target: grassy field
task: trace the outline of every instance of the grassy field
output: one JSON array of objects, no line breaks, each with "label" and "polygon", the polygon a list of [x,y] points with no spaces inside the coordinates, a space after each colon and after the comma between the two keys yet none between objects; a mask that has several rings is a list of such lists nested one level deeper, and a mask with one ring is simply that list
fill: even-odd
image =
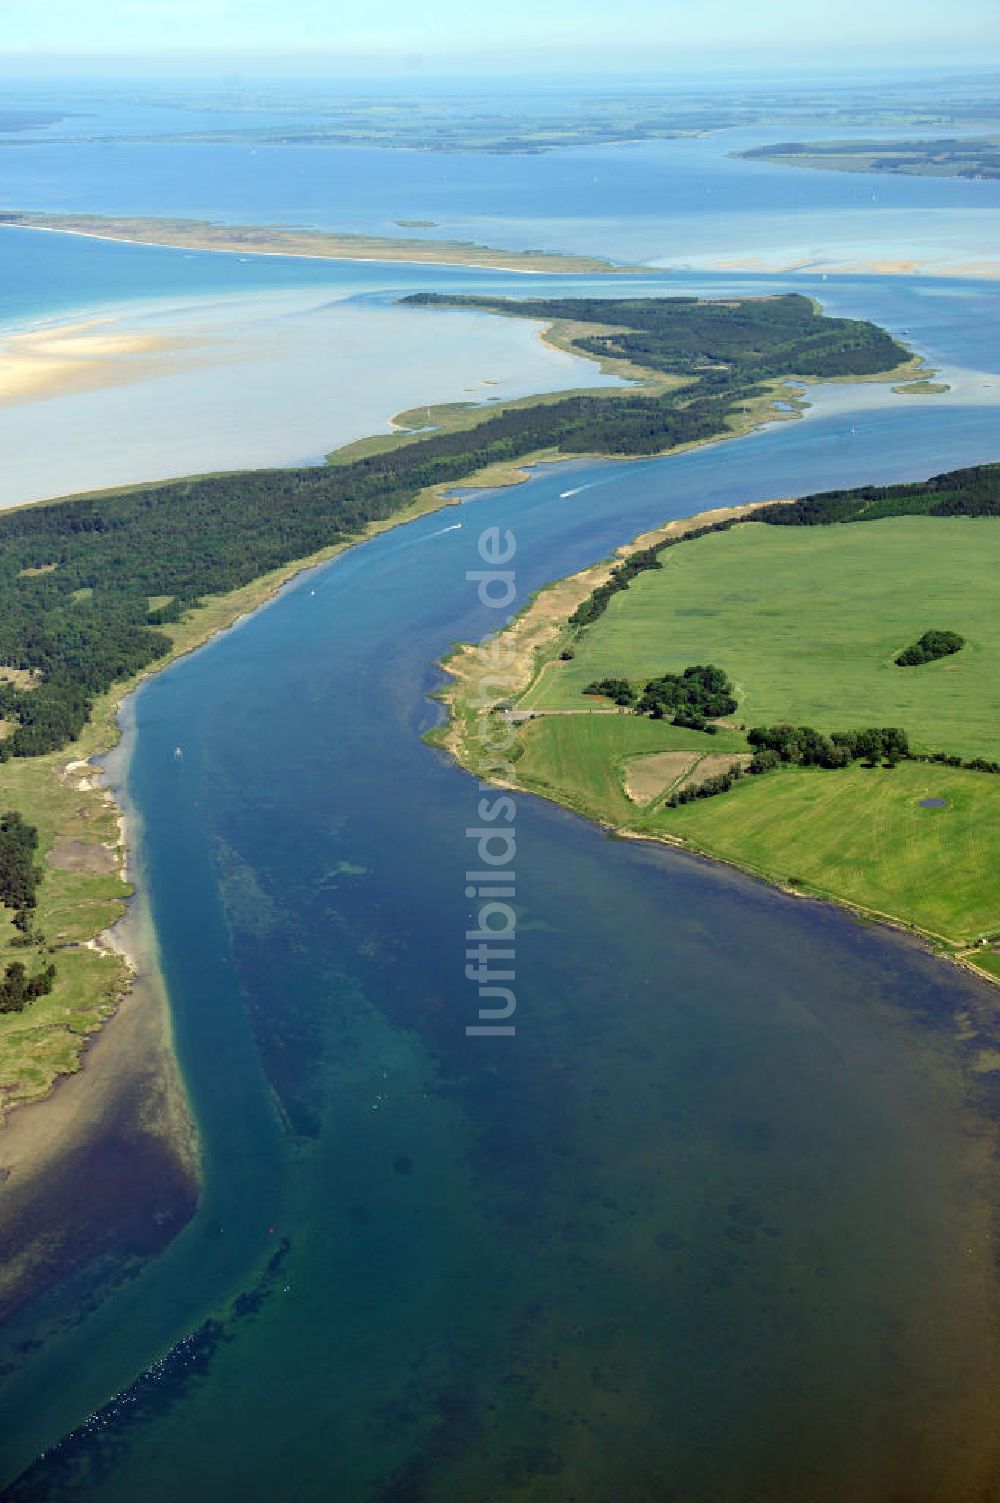
[{"label": "grassy field", "polygon": [[636,821],[640,807],[625,795],[625,780],[630,760],[664,752],[689,752],[692,759],[727,750],[737,753],[745,750],[744,738],[736,732],[722,733],[710,739],[701,733],[633,715],[596,714],[579,716],[549,716],[525,723],[519,734],[520,757],[516,766],[518,782],[611,825]]},{"label": "grassy field", "polygon": [[[518,726],[514,771],[518,784],[622,831],[659,836],[757,873],[772,881],[914,927],[1000,980],[1000,776],[924,763],[833,770],[788,768],[740,782],[726,794],[670,808],[665,801],[680,785],[722,770],[729,757],[746,751],[745,726],[789,720],[827,730],[896,723],[918,748],[1000,759],[1000,571],[1000,522],[995,518],[900,517],[876,522],[794,529],[750,523],[679,544],[663,555],[665,568],[639,574],[596,622],[575,637],[565,618],[593,587],[596,570],[543,592],[509,630],[524,659],[516,707],[541,712]],[[626,713],[595,713],[607,704],[580,692],[594,678],[620,675],[638,683],[655,674],[711,661],[726,669],[736,685],[738,712],[714,737]],[[959,654],[917,668],[899,669],[894,656],[932,626],[959,631],[968,643]],[[458,675],[453,725],[471,714],[473,677]],[[459,759],[473,740],[468,727],[451,745]],[[576,656],[564,662],[557,653],[572,642]],[[924,807],[924,798],[944,799],[944,807]]]},{"label": "grassy field", "polygon": [[[667,836],[791,886],[888,915],[962,947],[1000,927],[1000,777],[934,765],[905,762],[893,770],[855,766],[846,770],[784,769],[765,778],[746,779],[725,796],[664,808],[662,795],[641,806],[625,794],[629,765],[654,753],[684,751],[703,759],[746,750],[742,735],[732,730],[709,739],[699,733],[632,715],[552,716],[525,723],[519,735],[518,783],[611,826]],[[944,798],[944,809],[921,807],[921,798]]]},{"label": "grassy field", "polygon": [[[580,691],[592,680],[609,674],[641,679],[696,663],[714,662],[725,669],[736,685],[740,720],[752,725],[787,720],[829,730],[869,724],[893,724],[905,727],[916,746],[966,755],[1000,756],[1000,546],[1000,522],[994,518],[904,517],[844,526],[786,529],[753,523],[677,546],[664,555],[664,568],[640,575],[581,636],[573,661],[550,663],[521,702],[524,708],[579,708],[587,704]],[[959,655],[917,668],[899,669],[892,659],[931,626],[958,631],[968,643]]]},{"label": "grassy field", "polygon": [[[754,869],[784,883],[888,915],[957,944],[967,944],[1000,926],[1000,777],[922,764],[904,763],[894,769],[855,767],[833,772],[816,769],[790,769],[738,784],[730,794],[653,814],[647,828],[686,839],[698,849]],[[945,808],[924,808],[921,798],[944,798]]]},{"label": "grassy field", "polygon": [[128,970],[122,957],[90,948],[87,942],[121,916],[129,890],[115,870],[72,869],[57,847],[58,840],[75,842],[90,858],[89,865],[101,867],[120,844],[116,810],[90,788],[80,788],[88,769],[65,771],[69,757],[45,758],[5,764],[0,770],[0,808],[16,807],[39,833],[38,863],[46,875],[39,887],[35,926],[44,943],[24,950],[13,946],[17,934],[9,908],[0,913],[0,967],[20,959],[32,975],[53,960],[58,970],[54,990],[19,1013],[0,1014],[0,1107],[45,1093],[55,1076],[76,1069],[83,1041],[115,1010],[128,982]]}]

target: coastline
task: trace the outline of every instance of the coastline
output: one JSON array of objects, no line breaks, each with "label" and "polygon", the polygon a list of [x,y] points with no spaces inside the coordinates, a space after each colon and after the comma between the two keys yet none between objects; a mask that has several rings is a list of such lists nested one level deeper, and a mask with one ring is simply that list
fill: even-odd
[{"label": "coastline", "polygon": [[[679,539],[695,529],[737,517],[748,519],[765,506],[790,504],[790,497],[707,510],[638,534],[599,563],[555,581],[536,593],[523,609],[491,640],[505,664],[504,691],[498,695],[495,685],[497,656],[491,651],[485,663],[478,643],[459,643],[438,665],[451,680],[435,696],[447,707],[447,719],[424,737],[481,782],[538,797],[589,820],[614,838],[653,842],[698,859],[733,868],[788,896],[834,905],[857,917],[909,936],[939,959],[948,960],[979,979],[1000,986],[1000,975],[975,964],[976,949],[885,910],[868,906],[814,885],[794,887],[761,866],[700,845],[689,837],[614,823],[551,785],[518,780],[516,754],[513,760],[514,777],[499,777],[483,766],[478,731],[484,721],[502,712],[501,707],[512,704],[511,724],[520,699],[534,686],[551,663],[569,615],[611,576],[612,570],[630,556],[670,538]],[[478,686],[494,682],[492,693]]]},{"label": "coastline", "polygon": [[467,242],[301,230],[285,227],[215,225],[208,221],[80,215],[64,215],[68,223],[57,222],[63,216],[32,211],[10,211],[0,217],[0,228],[24,229],[137,246],[152,246],[189,252],[309,260],[344,260],[359,263],[460,267],[526,275],[585,275],[634,276],[691,272],[779,275],[916,277],[985,280],[1000,279],[1000,259],[950,261],[879,256],[860,258],[830,253],[773,260],[725,252],[678,259],[618,264],[599,257],[573,253],[507,251]]},{"label": "coastline", "polygon": [[[119,982],[114,999],[79,1035],[75,1050],[29,1097],[0,1100],[0,1191],[4,1212],[0,1234],[0,1319],[45,1287],[57,1256],[61,1272],[99,1254],[108,1214],[128,1215],[118,1182],[110,1187],[95,1173],[83,1205],[74,1187],[78,1166],[124,1136],[131,1151],[136,1185],[152,1179],[163,1191],[152,1224],[141,1228],[137,1239],[141,1256],[159,1250],[179,1232],[197,1208],[201,1181],[199,1140],[173,1044],[168,995],[160,964],[158,941],[142,876],[141,825],[124,792],[133,719],[130,701],[142,684],[272,602],[287,584],[369,538],[458,501],[439,487],[389,519],[369,525],[360,536],[284,566],[227,595],[213,597],[171,632],[175,640],[170,654],[98,700],[91,720],[74,749],[20,763],[59,779],[69,767],[78,780],[74,792],[112,812],[119,832],[118,865],[132,892],[121,898],[112,923],[102,923],[79,942],[79,949],[119,962]],[[14,763],[0,767],[0,789],[6,793],[5,775]]]},{"label": "coastline", "polygon": [[28,766],[64,781],[67,774],[77,779],[73,790],[112,811],[119,831],[118,873],[130,891],[122,894],[113,920],[93,928],[78,946],[121,961],[128,982],[105,1018],[83,1037],[74,1067],[56,1071],[42,1089],[23,1097],[0,1097],[0,1144],[6,1141],[11,1125],[38,1108],[44,1108],[67,1083],[85,1071],[90,1051],[128,1006],[129,997],[139,982],[152,978],[155,988],[162,991],[162,978],[158,978],[157,942],[141,878],[141,834],[137,829],[137,814],[124,795],[132,720],[129,702],[143,683],[204,646],[271,602],[293,580],[382,532],[459,502],[440,486],[390,518],[371,524],[352,541],[333,545],[281,567],[228,594],[210,597],[180,625],[164,628],[173,638],[172,651],[95,702],[92,718],[72,750],[20,762],[9,762],[0,769],[0,790],[8,794],[10,774]]}]

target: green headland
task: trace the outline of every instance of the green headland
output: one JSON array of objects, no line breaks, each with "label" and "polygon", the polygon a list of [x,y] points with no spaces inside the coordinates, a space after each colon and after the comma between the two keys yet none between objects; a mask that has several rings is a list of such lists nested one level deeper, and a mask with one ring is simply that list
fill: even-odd
[{"label": "green headland", "polygon": [[[468,646],[449,661],[452,717],[445,742],[460,761],[482,773],[482,720],[505,723],[510,742],[504,779],[563,803],[625,834],[660,838],[742,867],[790,890],[836,901],[920,932],[942,950],[1000,977],[1000,693],[992,666],[1000,647],[1000,464],[945,475],[922,484],[856,490],[705,516],[644,536],[612,559],[544,591],[505,634],[515,667],[504,697],[489,693],[487,656]],[[719,669],[728,699],[721,714],[693,713],[676,679],[706,664]]]},{"label": "green headland", "polygon": [[890,141],[870,140],[835,140],[819,142],[786,142],[752,148],[735,154],[747,160],[761,160],[783,165],[828,170],[904,175],[945,176],[979,179],[1000,178],[1000,136],[960,138],[934,138]]}]

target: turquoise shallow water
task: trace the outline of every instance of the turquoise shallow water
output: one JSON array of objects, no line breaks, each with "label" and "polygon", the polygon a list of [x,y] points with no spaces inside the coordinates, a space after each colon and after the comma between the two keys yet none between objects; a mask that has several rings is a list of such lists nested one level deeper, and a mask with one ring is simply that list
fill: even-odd
[{"label": "turquoise shallow water", "polygon": [[148,879],[175,1011],[179,1052],[205,1143],[207,1180],[201,1211],[167,1253],[88,1320],[24,1359],[8,1387],[4,1429],[21,1464],[169,1348],[167,1361],[25,1476],[12,1498],[590,1498],[800,1499],[803,1475],[816,1499],[884,1499],[889,1482],[931,1499],[961,1446],[978,1444],[971,1387],[985,1391],[994,1357],[973,1272],[983,1256],[976,1175],[953,1035],[955,1010],[984,1005],[986,992],[899,939],[693,860],[620,842],[530,798],[518,801],[518,1032],[515,1040],[466,1040],[474,996],[463,978],[465,829],[477,816],[474,782],[421,744],[436,654],[489,624],[465,578],[480,527],[500,521],[516,530],[521,596],[656,519],[795,488],[806,464],[816,483],[925,471],[931,459],[990,446],[985,414],[969,411],[961,424],[879,413],[850,443],[839,420],[798,425],[661,462],[571,467],[572,503],[564,467],[359,547],[139,693],[129,793],[143,812]]}]

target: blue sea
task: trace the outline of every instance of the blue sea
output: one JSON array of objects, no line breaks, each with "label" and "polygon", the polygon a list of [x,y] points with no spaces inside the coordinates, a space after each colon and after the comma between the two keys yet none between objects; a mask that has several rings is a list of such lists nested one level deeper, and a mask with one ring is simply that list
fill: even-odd
[{"label": "blue sea", "polygon": [[[437,719],[438,658],[497,625],[467,578],[486,527],[515,533],[517,607],[545,582],[590,563],[646,527],[710,507],[849,484],[913,478],[997,457],[997,284],[957,279],[773,275],[702,268],[636,279],[643,291],[804,289],[831,311],[881,320],[954,380],[950,396],[920,401],[857,385],[820,390],[808,417],[665,460],[542,466],[524,486],[462,497],[461,504],[375,538],[291,585],[271,604],[137,693],[123,791],[141,819],[143,879],[159,935],[180,1067],[201,1137],[205,1185],[196,1214],[163,1251],[144,1253],[140,1220],[164,1203],[137,1172],[129,1121],[111,1122],[80,1170],[99,1196],[103,1173],[133,1185],[135,1214],[94,1261],[58,1277],[0,1335],[4,1473],[10,1499],[166,1503],[181,1498],[405,1503],[682,1500],[686,1503],[951,1503],[996,1480],[996,1287],[988,1208],[997,1188],[982,1149],[992,1131],[989,1081],[970,1072],[961,1023],[995,1007],[993,993],[905,938],[679,853],[618,840],[556,807],[517,797],[517,1035],[468,1038],[476,994],[465,976],[470,841],[482,790],[420,737]],[[764,172],[732,161],[713,141],[476,160],[310,149],[252,167],[240,148],[94,147],[23,145],[4,153],[6,201],[35,207],[283,218],[370,230],[406,213],[445,214],[496,244],[534,244],[542,223],[559,227],[553,244],[630,258],[690,216],[706,184],[781,239],[792,204],[816,226],[849,209],[865,179]],[[299,336],[328,300],[402,350],[400,292],[428,287],[621,295],[613,278],[553,282],[493,274],[184,255],[0,231],[11,324],[105,306],[294,306]],[[925,214],[937,239],[995,213],[972,185],[912,179],[890,185],[900,214]],[[490,377],[478,354],[485,316],[427,358],[435,378],[456,357],[470,386]],[[510,383],[540,380],[527,340],[508,345]],[[374,391],[357,420],[385,421]]]}]

